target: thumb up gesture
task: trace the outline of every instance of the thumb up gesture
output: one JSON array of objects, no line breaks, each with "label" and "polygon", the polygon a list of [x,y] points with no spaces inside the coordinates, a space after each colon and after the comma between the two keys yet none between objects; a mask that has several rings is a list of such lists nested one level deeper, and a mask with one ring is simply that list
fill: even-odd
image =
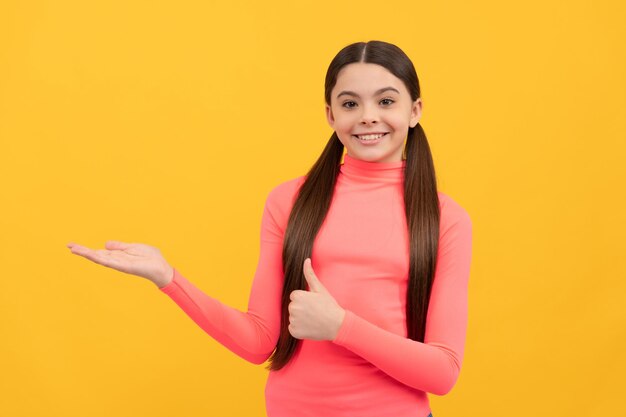
[{"label": "thumb up gesture", "polygon": [[304,275],[309,287],[309,291],[299,290],[292,291],[290,295],[291,302],[288,307],[289,315],[289,332],[294,338],[316,340],[334,340],[345,316],[345,312],[318,279],[313,270],[310,258],[307,258],[304,263]]}]

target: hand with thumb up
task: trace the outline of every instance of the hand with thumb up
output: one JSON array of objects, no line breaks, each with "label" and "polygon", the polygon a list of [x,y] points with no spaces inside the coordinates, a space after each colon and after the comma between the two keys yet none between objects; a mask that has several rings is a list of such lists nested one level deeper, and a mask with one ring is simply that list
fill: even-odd
[{"label": "hand with thumb up", "polygon": [[307,258],[304,263],[304,275],[309,287],[309,291],[299,290],[292,291],[290,295],[291,302],[288,307],[289,315],[289,331],[294,338],[316,340],[334,340],[345,316],[345,312],[318,279],[313,270],[310,258]]}]

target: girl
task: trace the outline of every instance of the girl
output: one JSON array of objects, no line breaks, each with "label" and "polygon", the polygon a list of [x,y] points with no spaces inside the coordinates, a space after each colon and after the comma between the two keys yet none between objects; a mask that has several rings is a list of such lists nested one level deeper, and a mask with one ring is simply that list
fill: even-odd
[{"label": "girl", "polygon": [[412,61],[397,46],[381,41],[352,43],[341,50],[329,65],[325,82],[326,117],[334,132],[318,160],[306,174],[275,186],[267,196],[261,221],[260,254],[246,313],[225,305],[202,292],[165,261],[158,249],[143,244],[108,241],[105,250],[93,250],[70,242],[70,251],[100,264],[149,279],[184,310],[204,331],[240,357],[259,365],[269,360],[269,373],[265,390],[268,417],[317,416],[432,417],[427,394],[445,395],[453,388],[459,374],[463,358],[467,321],[467,294],[471,255],[471,221],[466,211],[450,197],[438,191],[432,158],[426,136],[419,122],[422,110],[419,83]]}]

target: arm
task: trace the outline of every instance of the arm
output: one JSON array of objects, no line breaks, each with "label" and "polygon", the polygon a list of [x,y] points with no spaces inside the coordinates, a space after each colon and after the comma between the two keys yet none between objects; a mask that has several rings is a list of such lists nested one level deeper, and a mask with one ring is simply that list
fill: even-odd
[{"label": "arm", "polygon": [[179,271],[174,268],[173,281],[159,289],[169,296],[198,326],[220,343],[236,354],[250,362],[260,364],[266,361],[276,346],[280,329],[280,302],[283,284],[282,253],[283,228],[279,224],[284,212],[284,187],[272,191],[266,200],[261,223],[261,233],[260,254],[250,293],[247,312],[243,312],[226,305],[204,293],[181,275]]},{"label": "arm", "polygon": [[348,349],[364,358],[392,377],[405,384],[417,389],[439,395],[444,395],[452,389],[458,377],[462,363],[467,323],[467,293],[471,256],[472,225],[468,214],[459,206],[450,200],[446,219],[442,216],[442,231],[439,245],[438,258],[428,311],[424,344],[383,329],[367,321],[348,310],[337,335],[333,342]]}]

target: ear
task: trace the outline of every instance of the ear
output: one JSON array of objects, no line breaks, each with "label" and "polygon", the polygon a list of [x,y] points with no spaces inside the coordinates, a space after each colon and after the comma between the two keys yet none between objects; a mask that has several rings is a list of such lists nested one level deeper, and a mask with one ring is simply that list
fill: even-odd
[{"label": "ear", "polygon": [[335,122],[331,107],[327,104],[325,106],[327,120],[330,126],[334,129],[334,124]]},{"label": "ear", "polygon": [[417,100],[413,102],[413,106],[412,106],[410,123],[409,124],[411,128],[414,128],[418,123],[421,117],[422,111],[422,103],[421,98],[418,98]]}]

